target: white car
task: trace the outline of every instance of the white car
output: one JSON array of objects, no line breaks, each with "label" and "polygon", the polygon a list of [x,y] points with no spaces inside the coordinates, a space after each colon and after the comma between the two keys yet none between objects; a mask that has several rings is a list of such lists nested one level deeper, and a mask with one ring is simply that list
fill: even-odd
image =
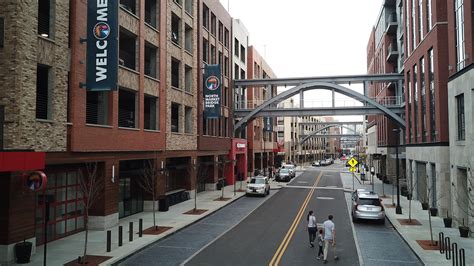
[{"label": "white car", "polygon": [[296,174],[296,169],[295,165],[291,164],[284,164],[280,167],[282,168],[289,169],[290,173],[292,178],[294,178]]},{"label": "white car", "polygon": [[270,192],[270,187],[268,178],[264,176],[257,176],[255,177],[251,177],[249,181],[247,183],[246,196],[253,195],[258,195],[265,196],[269,194]]}]

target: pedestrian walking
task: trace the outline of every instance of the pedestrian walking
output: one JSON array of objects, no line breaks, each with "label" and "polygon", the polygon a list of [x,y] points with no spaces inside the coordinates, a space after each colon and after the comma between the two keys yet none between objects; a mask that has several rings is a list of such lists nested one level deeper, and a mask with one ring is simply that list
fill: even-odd
[{"label": "pedestrian walking", "polygon": [[316,238],[317,226],[316,222],[316,218],[314,215],[312,210],[309,212],[307,216],[308,226],[308,230],[310,247],[313,248],[314,246],[314,241]]},{"label": "pedestrian walking", "polygon": [[[335,236],[336,234],[335,229],[335,225],[333,221],[333,215],[329,215],[327,220],[323,223],[324,233],[324,263],[327,263],[327,257],[329,249],[330,244],[333,248],[335,245]],[[337,260],[338,258],[335,254],[333,259]]]},{"label": "pedestrian walking", "polygon": [[320,229],[318,235],[318,246],[319,246],[317,259],[319,260],[321,259],[323,254],[324,254],[323,249],[324,240],[323,231],[324,230]]}]

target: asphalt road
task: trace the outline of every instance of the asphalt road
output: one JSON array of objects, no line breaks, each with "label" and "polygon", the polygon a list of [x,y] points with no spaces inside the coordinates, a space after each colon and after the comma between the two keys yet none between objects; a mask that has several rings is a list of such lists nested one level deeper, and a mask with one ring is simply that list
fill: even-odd
[{"label": "asphalt road", "polygon": [[[338,265],[359,265],[358,257],[354,242],[352,230],[340,178],[338,172],[322,172],[318,170],[308,170],[301,174],[290,183],[288,187],[282,189],[271,198],[266,201],[251,214],[231,230],[208,246],[185,264],[188,265],[267,265],[271,263],[281,265],[307,265],[316,263],[317,248],[310,248],[306,224],[306,215],[310,209],[315,212],[318,223],[322,223],[330,213],[335,217],[337,241],[336,251],[339,258]],[[321,176],[315,190],[311,194],[311,188],[318,180],[318,176]],[[335,263],[331,251],[328,265]],[[309,194],[311,196],[308,201],[304,201]],[[303,215],[297,216],[301,209]],[[292,226],[295,220],[297,226]],[[283,242],[283,246],[279,249]]]}]

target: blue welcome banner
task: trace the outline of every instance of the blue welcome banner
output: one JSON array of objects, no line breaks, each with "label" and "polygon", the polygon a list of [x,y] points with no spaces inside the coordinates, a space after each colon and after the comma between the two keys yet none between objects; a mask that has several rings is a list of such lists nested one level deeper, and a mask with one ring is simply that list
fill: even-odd
[{"label": "blue welcome banner", "polygon": [[204,76],[203,80],[204,86],[203,90],[204,106],[204,119],[218,119],[221,115],[221,72],[220,65],[207,65],[204,70]]},{"label": "blue welcome banner", "polygon": [[94,91],[109,91],[117,89],[118,77],[118,33],[119,29],[118,18],[118,0],[87,0],[87,58],[86,89]]}]

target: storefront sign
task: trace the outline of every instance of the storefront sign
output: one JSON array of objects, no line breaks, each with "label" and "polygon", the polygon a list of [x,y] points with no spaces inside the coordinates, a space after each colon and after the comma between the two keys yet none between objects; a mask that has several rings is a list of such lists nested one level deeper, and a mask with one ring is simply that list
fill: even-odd
[{"label": "storefront sign", "polygon": [[87,24],[87,69],[86,86],[88,90],[99,91],[109,91],[117,89],[118,78],[118,33],[119,29],[118,20],[118,0],[88,0]]},{"label": "storefront sign", "polygon": [[25,181],[26,185],[30,190],[35,191],[41,190],[42,188],[46,187],[47,181],[47,177],[45,173],[41,171],[36,171],[27,175]]},{"label": "storefront sign", "polygon": [[237,143],[236,146],[236,148],[245,148],[246,146],[246,144],[244,143]]},{"label": "storefront sign", "polygon": [[204,100],[204,118],[207,119],[211,118],[212,119],[218,119],[221,115],[220,111],[221,103],[221,74],[220,65],[206,65],[205,69],[203,94]]},{"label": "storefront sign", "polygon": [[273,121],[272,117],[264,117],[264,130],[265,132],[269,132],[273,131]]}]

